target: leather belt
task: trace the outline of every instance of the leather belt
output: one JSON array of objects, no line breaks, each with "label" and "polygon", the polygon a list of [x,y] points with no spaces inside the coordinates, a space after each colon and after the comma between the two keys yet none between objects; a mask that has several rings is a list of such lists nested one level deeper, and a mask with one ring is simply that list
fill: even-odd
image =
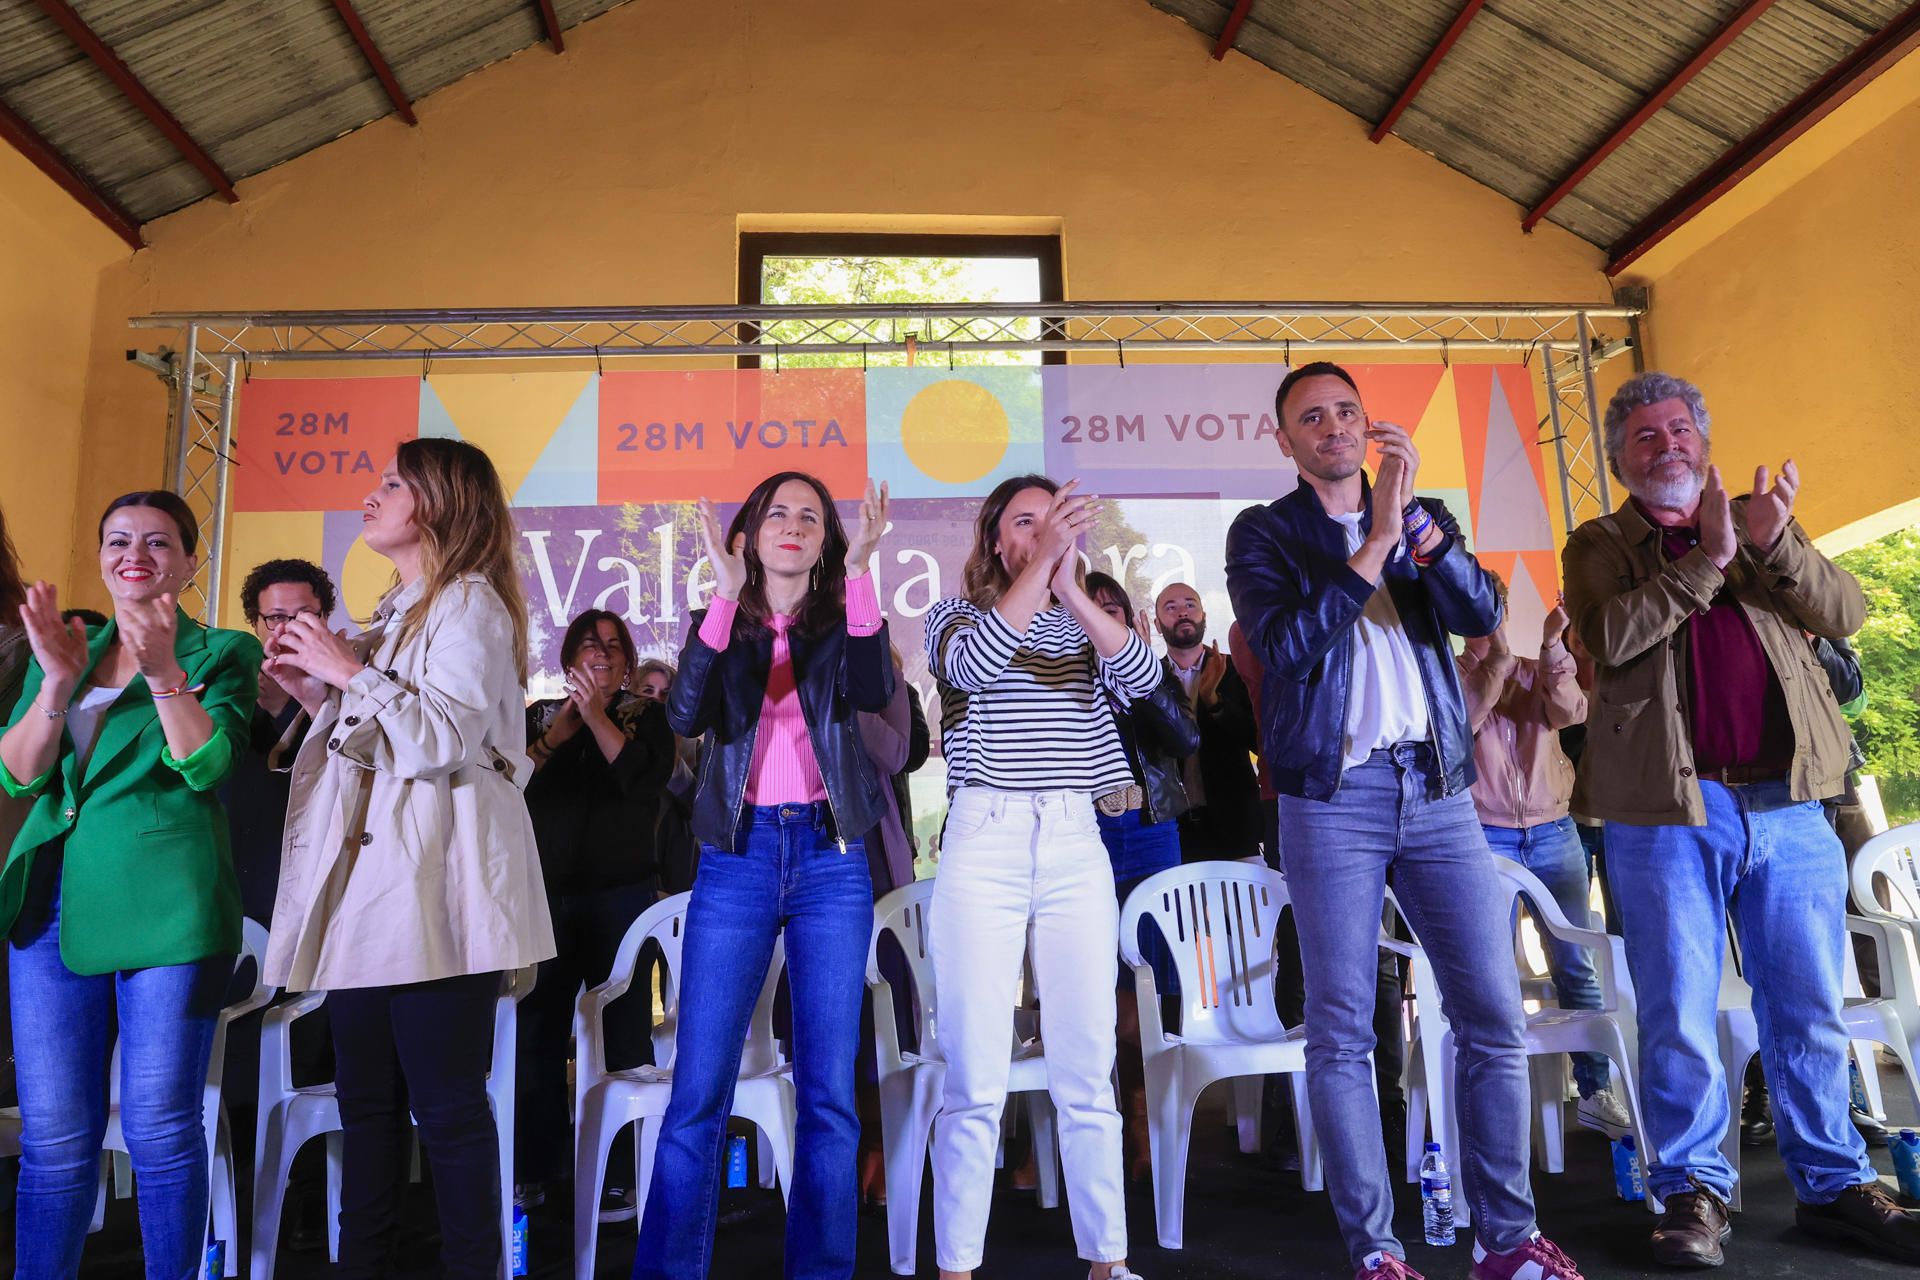
[{"label": "leather belt", "polygon": [[1786,781],[1786,774],[1782,769],[1744,766],[1728,766],[1716,768],[1697,770],[1698,778],[1703,781],[1712,781],[1727,786],[1753,785]]},{"label": "leather belt", "polygon": [[1138,784],[1130,784],[1126,786],[1096,797],[1094,802],[1098,811],[1110,817],[1117,817],[1129,811],[1144,808],[1144,789]]}]

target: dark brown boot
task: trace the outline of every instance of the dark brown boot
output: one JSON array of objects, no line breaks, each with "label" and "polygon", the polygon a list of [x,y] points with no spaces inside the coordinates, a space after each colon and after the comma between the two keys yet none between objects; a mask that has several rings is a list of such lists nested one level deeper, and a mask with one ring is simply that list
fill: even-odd
[{"label": "dark brown boot", "polygon": [[1690,1189],[1665,1197],[1665,1211],[1652,1234],[1652,1251],[1656,1262],[1669,1267],[1698,1268],[1719,1267],[1724,1261],[1722,1245],[1732,1235],[1727,1205],[1712,1191],[1694,1182]]},{"label": "dark brown boot", "polygon": [[1920,1263],[1920,1215],[1902,1208],[1885,1186],[1872,1182],[1848,1188],[1830,1203],[1821,1206],[1800,1202],[1796,1208],[1796,1222],[1802,1229],[1816,1235],[1848,1241],[1877,1254],[1908,1263]]}]

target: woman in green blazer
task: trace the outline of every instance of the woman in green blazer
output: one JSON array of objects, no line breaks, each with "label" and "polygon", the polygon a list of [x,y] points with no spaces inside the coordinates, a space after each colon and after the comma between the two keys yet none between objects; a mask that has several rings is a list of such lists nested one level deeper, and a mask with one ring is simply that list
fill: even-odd
[{"label": "woman in green blazer", "polygon": [[202,628],[177,609],[176,592],[192,577],[197,530],[191,510],[175,493],[152,491],[127,494],[110,504],[100,523],[100,570],[115,607],[113,620],[97,630],[62,621],[53,587],[36,582],[20,612],[34,656],[0,747],[0,788],[32,805],[0,871],[0,929],[8,930],[11,998],[23,1132],[16,1223],[18,1280],[63,1280],[77,1274],[95,1197],[108,1105],[105,1079],[116,1012],[121,1051],[121,1123],[137,1179],[146,1275],[174,1280],[197,1274],[205,1239],[209,1185],[201,1101],[217,1018],[240,939],[241,914],[224,813],[214,792],[246,744],[263,652],[251,633]]}]

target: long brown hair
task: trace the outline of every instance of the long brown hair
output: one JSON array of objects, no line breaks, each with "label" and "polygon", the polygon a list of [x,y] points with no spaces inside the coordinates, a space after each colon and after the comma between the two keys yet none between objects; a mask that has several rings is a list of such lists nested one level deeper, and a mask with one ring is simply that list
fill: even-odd
[{"label": "long brown hair", "polygon": [[1050,495],[1057,493],[1059,486],[1045,475],[1028,474],[1005,479],[983,500],[974,525],[974,540],[963,572],[963,595],[977,608],[988,609],[994,606],[1013,582],[996,549],[999,539],[999,526],[1010,503],[1019,493],[1036,488],[1044,490]]},{"label": "long brown hair", "polygon": [[0,626],[20,624],[20,611],[26,600],[26,586],[20,570],[18,556],[6,528],[4,512],[0,510]]},{"label": "long brown hair", "polygon": [[465,575],[483,576],[508,609],[512,625],[516,674],[524,685],[527,677],[528,612],[514,558],[515,526],[503,485],[488,455],[478,447],[460,440],[432,437],[404,441],[397,449],[397,470],[413,492],[415,503],[413,521],[421,536],[423,593],[419,606],[409,610],[399,637],[403,645],[419,632],[433,601]]},{"label": "long brown hair", "polygon": [[765,572],[757,548],[757,536],[780,487],[790,481],[801,481],[813,488],[821,506],[823,533],[821,553],[805,597],[794,617],[794,626],[806,633],[839,624],[845,613],[845,557],[850,542],[826,485],[812,474],[791,470],[773,474],[757,484],[731,522],[726,535],[729,546],[740,535],[749,577],[740,594],[738,619],[753,627],[765,627],[772,614],[765,592]]}]

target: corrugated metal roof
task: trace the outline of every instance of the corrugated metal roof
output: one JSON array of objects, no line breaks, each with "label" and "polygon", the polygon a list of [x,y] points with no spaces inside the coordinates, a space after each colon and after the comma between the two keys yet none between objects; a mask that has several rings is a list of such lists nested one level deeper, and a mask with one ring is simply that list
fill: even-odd
[{"label": "corrugated metal roof", "polygon": [[[1408,143],[1531,209],[1696,53],[1741,7],[1741,0],[1651,0],[1601,5],[1575,0],[1490,0],[1469,25],[1393,130]],[[1901,12],[1905,0],[1778,0],[1549,212],[1547,219],[1598,245],[1612,245]],[[1380,120],[1460,10],[1462,0],[1254,0],[1234,47],[1352,112],[1370,125]],[[1149,0],[1211,37],[1221,30],[1233,5],[1230,0]]]},{"label": "corrugated metal roof", "polygon": [[[330,0],[69,0],[74,11],[233,181],[255,174],[393,112],[394,108]],[[215,187],[32,0],[0,0],[0,100],[43,136],[89,183],[144,222],[213,194]],[[354,7],[410,102],[546,38],[533,0],[356,0]],[[555,5],[563,29],[615,8],[623,0],[561,0]]]}]

